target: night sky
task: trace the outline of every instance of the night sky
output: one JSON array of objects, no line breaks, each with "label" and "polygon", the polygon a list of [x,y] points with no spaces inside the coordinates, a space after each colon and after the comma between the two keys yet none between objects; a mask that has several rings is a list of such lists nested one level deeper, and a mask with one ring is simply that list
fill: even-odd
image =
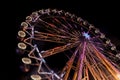
[{"label": "night sky", "polygon": [[[81,17],[85,20],[86,20],[90,23],[95,25],[96,27],[100,29],[100,31],[106,34],[112,41],[114,43],[118,46],[118,50],[119,49],[120,41],[120,29],[119,31],[120,24],[119,26],[120,22],[120,17],[119,13],[120,7],[119,9],[120,5],[119,6],[117,2],[101,2],[97,1],[94,3],[89,1],[88,3],[88,1],[84,1],[84,2],[80,0],[77,1],[73,0],[73,2],[68,0],[68,1],[63,2],[65,1],[63,0],[64,1],[59,1],[57,0],[52,2],[51,0],[47,1],[49,0],[19,0],[19,1],[17,0],[15,5],[16,9],[15,10],[15,21],[16,27],[15,25],[16,30],[16,34],[17,34],[18,28],[21,22],[24,21],[26,16],[30,15],[33,11],[37,11],[41,9],[47,9],[47,8],[63,10],[67,12],[67,11]],[[16,67],[16,77],[20,76],[21,75],[21,71],[19,69],[19,62],[17,61],[15,61]],[[16,59],[20,57],[19,56],[15,54],[16,55]]]}]

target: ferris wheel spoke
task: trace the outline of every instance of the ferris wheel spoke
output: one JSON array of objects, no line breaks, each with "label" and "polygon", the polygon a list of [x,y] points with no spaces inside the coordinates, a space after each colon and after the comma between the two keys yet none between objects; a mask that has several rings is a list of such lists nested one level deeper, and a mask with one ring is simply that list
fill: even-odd
[{"label": "ferris wheel spoke", "polygon": [[[85,70],[84,74],[87,80],[89,80],[89,78],[88,67],[86,66],[83,68],[85,68],[84,72]],[[83,80],[84,80],[84,79],[83,78]]]},{"label": "ferris wheel spoke", "polygon": [[[69,30],[68,26],[67,26],[56,18],[54,20],[63,27],[63,30],[68,31],[69,31]],[[65,21],[66,20],[62,21],[65,22]]]},{"label": "ferris wheel spoke", "polygon": [[98,75],[94,75],[92,76],[96,76],[97,79],[105,79],[106,80],[107,78],[107,77],[105,73],[102,69],[103,68],[104,68],[102,65],[100,60],[98,59],[97,58],[97,57],[90,52],[91,53],[87,54],[87,58],[89,62],[89,64],[90,62],[92,67],[94,71],[94,72],[99,74],[99,77]]},{"label": "ferris wheel spoke", "polygon": [[[64,17],[61,18],[64,20],[64,23],[66,24],[65,26],[67,26],[68,31],[69,30],[69,33],[71,33],[74,37],[77,37],[81,35],[81,32],[79,31],[80,30],[80,27],[79,28],[77,23],[74,23],[74,21],[71,21],[71,24]],[[71,31],[72,29],[73,31]],[[72,24],[72,25],[71,24]]]},{"label": "ferris wheel spoke", "polygon": [[89,78],[88,69],[86,65],[84,65],[83,70],[83,76],[81,80],[89,80]]},{"label": "ferris wheel spoke", "polygon": [[[74,27],[72,25],[66,21],[64,17],[59,18],[62,19],[62,22],[60,21],[56,18],[53,20],[57,21],[55,22],[59,24],[61,28],[60,29],[64,32],[67,33],[65,32],[69,32],[70,35],[74,37],[76,37],[78,36],[72,33],[74,32],[70,30],[74,30],[75,29],[73,28],[77,26],[75,24],[74,26]],[[73,31],[75,32],[78,34],[78,32],[77,31]],[[61,27],[61,26],[62,26],[63,27]],[[63,31],[63,30],[64,30],[65,31]]]},{"label": "ferris wheel spoke", "polygon": [[77,46],[78,44],[78,42],[74,43],[69,43],[63,46],[56,47],[52,49],[47,50],[42,53],[43,58],[53,55],[54,55],[61,52],[65,51]]},{"label": "ferris wheel spoke", "polygon": [[107,58],[96,49],[94,45],[92,45],[93,47],[93,49],[96,55],[101,61],[102,63],[106,68],[111,75],[117,80],[119,78],[115,75],[117,74],[120,74],[120,72],[109,62]]},{"label": "ferris wheel spoke", "polygon": [[67,36],[64,36],[52,34],[48,33],[40,32],[35,31],[34,38],[32,39],[38,40],[51,42],[62,43],[69,43],[74,42],[78,39],[76,38],[71,38]]},{"label": "ferris wheel spoke", "polygon": [[[63,77],[63,80],[68,80],[68,77],[73,66],[74,61],[76,56],[79,50],[79,47],[76,48],[75,52],[73,54],[70,59],[67,61],[66,65],[64,67],[60,75],[61,77]],[[64,76],[64,77],[63,77]]]},{"label": "ferris wheel spoke", "polygon": [[94,68],[93,70],[88,60],[86,59],[85,58],[85,62],[88,68],[92,75],[95,80],[99,80],[96,78],[96,73],[94,72]]},{"label": "ferris wheel spoke", "polygon": [[[72,80],[82,80],[82,74],[81,74],[83,70],[83,68],[84,66],[83,66],[85,55],[86,54],[86,42],[84,42],[84,44],[80,46],[79,46],[79,57],[78,57],[76,68]],[[83,48],[82,53],[80,49],[81,49],[81,47]],[[82,46],[83,46],[83,47]]]},{"label": "ferris wheel spoke", "polygon": [[[109,80],[110,78],[108,76],[110,75],[110,73],[107,67],[103,64],[103,61],[100,60],[97,56],[97,55],[95,55],[93,56],[93,54],[90,53],[89,57],[87,58],[90,59],[89,63],[92,62],[92,65],[91,65],[95,73],[98,73],[99,75],[93,75],[93,76],[96,76],[97,79],[105,79],[105,80]],[[91,57],[90,56],[91,55]],[[93,57],[92,56],[93,56]]]},{"label": "ferris wheel spoke", "polygon": [[[44,25],[47,28],[47,31],[49,31],[50,33],[53,33],[56,34],[57,33],[57,34],[61,34],[66,36],[71,36],[71,37],[74,37],[74,35],[72,34],[69,31],[66,31],[66,29],[64,29],[64,28],[66,28],[67,26],[64,25],[63,24],[60,25],[59,23],[59,26],[56,26],[55,23],[53,24],[53,23],[49,23],[41,19],[39,19],[39,20],[41,24]],[[55,19],[52,19],[52,21]],[[63,28],[63,27],[65,27]],[[63,29],[62,29],[63,28]]]},{"label": "ferris wheel spoke", "polygon": [[[68,27],[67,27],[70,31],[72,29],[73,31],[76,27],[77,29],[77,26],[74,26],[74,27],[67,21],[65,17],[63,17],[61,18],[65,21],[63,22],[66,23]],[[72,22],[72,21],[71,20],[71,22]],[[73,22],[73,24],[74,24],[74,23]]]}]

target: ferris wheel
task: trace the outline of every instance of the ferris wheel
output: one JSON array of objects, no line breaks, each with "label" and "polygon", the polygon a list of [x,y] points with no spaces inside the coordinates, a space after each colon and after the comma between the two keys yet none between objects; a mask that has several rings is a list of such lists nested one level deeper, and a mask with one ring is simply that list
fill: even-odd
[{"label": "ferris wheel", "polygon": [[113,43],[111,43],[110,39],[106,37],[104,33],[103,33],[97,28],[92,24],[91,24],[87,21],[82,19],[82,18],[68,12],[62,11],[64,10],[50,9],[41,9],[43,10],[36,11],[29,15],[24,22],[22,22],[18,32],[18,43],[17,45],[22,56],[21,61],[22,62],[24,66],[24,70],[29,73],[28,80],[120,80],[120,53],[119,51]]}]

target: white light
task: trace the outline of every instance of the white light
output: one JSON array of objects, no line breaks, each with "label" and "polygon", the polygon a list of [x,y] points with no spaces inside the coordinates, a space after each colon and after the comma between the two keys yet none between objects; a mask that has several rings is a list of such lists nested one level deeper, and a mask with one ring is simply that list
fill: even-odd
[{"label": "white light", "polygon": [[116,54],[116,58],[117,56],[120,60],[120,54]]},{"label": "white light", "polygon": [[23,59],[22,57],[22,62],[25,64],[31,64],[31,59],[29,58],[24,57]]},{"label": "white light", "polygon": [[47,62],[43,59],[41,59],[43,63],[45,63]]},{"label": "white light", "polygon": [[21,25],[22,26],[26,29],[28,26],[29,25],[25,22],[22,22]]},{"label": "white light", "polygon": [[99,33],[100,32],[98,28],[97,30],[96,28],[95,33]]},{"label": "white light", "polygon": [[118,80],[120,80],[120,74],[117,74],[117,76]]},{"label": "white light", "polygon": [[92,25],[89,26],[90,29],[95,27]]},{"label": "white light", "polygon": [[44,53],[46,51],[42,51],[39,53]]},{"label": "white light", "polygon": [[33,12],[32,15],[33,17],[37,17],[38,15],[38,13],[37,12]]},{"label": "white light", "polygon": [[23,31],[19,31],[18,34],[18,36],[23,37],[27,36],[25,35],[27,34]]},{"label": "white light", "polygon": [[27,23],[28,22],[32,21],[32,17],[31,16],[27,16],[26,19]]},{"label": "white light", "polygon": [[26,47],[26,44],[20,42],[19,44],[18,42],[18,47],[21,49],[26,49],[27,45]]},{"label": "white light", "polygon": [[117,47],[113,46],[112,45],[111,50],[115,50],[116,48]]},{"label": "white light", "polygon": [[42,78],[38,75],[31,75],[31,78],[34,80],[41,80]]},{"label": "white light", "polygon": [[84,32],[83,35],[86,39],[90,39],[90,35],[89,34]]},{"label": "white light", "polygon": [[102,33],[101,32],[100,38],[105,38],[105,35]]},{"label": "white light", "polygon": [[106,44],[109,44],[111,42],[108,38],[108,40],[106,40]]}]

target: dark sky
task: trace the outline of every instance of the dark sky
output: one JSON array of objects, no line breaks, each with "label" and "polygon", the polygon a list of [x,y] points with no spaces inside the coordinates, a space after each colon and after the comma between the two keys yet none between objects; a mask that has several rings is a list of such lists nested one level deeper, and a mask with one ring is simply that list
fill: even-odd
[{"label": "dark sky", "polygon": [[28,0],[24,1],[18,0],[20,1],[16,1],[15,13],[16,17],[16,22],[17,24],[15,25],[18,25],[23,21],[25,20],[25,17],[29,15],[34,11],[42,9],[51,8],[61,9],[69,12],[72,13],[76,14],[76,15],[81,17],[88,21],[89,22],[93,24],[107,34],[114,35],[112,36],[118,37],[120,32],[119,29],[119,17],[120,19],[119,11],[119,7],[120,7],[118,2],[105,2],[99,1],[92,3],[94,2],[82,1],[80,0],[80,2],[74,0],[72,1],[67,1],[69,2],[62,0],[64,1],[58,1],[60,0],[55,1],[47,0]]},{"label": "dark sky", "polygon": [[25,20],[25,17],[29,15],[34,11],[42,9],[52,8],[52,9],[56,8],[57,9],[61,9],[77,15],[78,16],[79,16],[86,20],[90,23],[93,24],[101,30],[101,32],[105,33],[108,37],[112,39],[115,44],[117,44],[119,42],[120,45],[120,35],[119,37],[120,32],[119,27],[120,27],[119,23],[120,25],[120,17],[119,13],[120,8],[119,8],[120,6],[118,2],[104,2],[104,1],[102,2],[98,1],[94,2],[78,0],[74,1],[76,0],[70,1],[71,0],[66,1],[62,0],[64,1],[52,0],[54,1],[50,0],[49,1],[47,0],[19,0],[19,1],[17,0],[15,3],[15,14],[16,34],[18,29],[17,27],[19,27],[20,23]]}]

